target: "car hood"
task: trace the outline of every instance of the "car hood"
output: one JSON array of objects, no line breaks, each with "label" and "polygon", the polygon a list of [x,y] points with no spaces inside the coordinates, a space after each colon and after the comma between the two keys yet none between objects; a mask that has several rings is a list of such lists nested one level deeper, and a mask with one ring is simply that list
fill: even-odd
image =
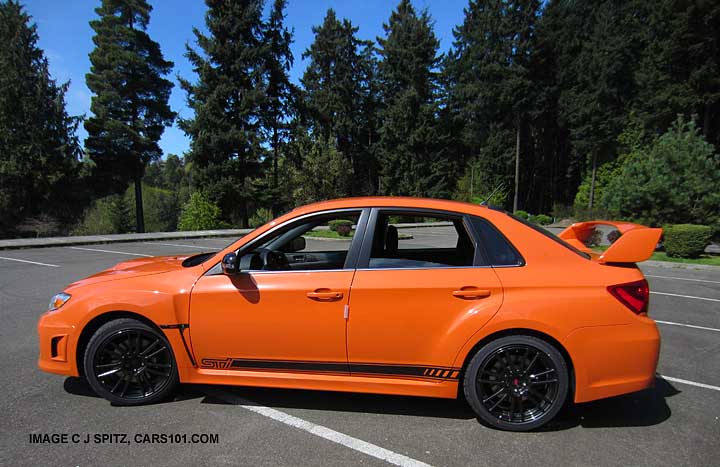
[{"label": "car hood", "polygon": [[66,290],[73,288],[109,281],[141,276],[164,273],[184,268],[181,263],[189,256],[159,256],[145,258],[135,259],[119,263],[110,268],[73,283],[68,286]]}]

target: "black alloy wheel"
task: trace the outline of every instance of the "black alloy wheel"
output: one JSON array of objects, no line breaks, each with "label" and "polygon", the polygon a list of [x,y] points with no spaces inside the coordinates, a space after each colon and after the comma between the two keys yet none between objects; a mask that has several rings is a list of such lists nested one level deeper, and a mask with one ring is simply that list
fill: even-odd
[{"label": "black alloy wheel", "polygon": [[530,336],[516,335],[498,339],[487,344],[476,353],[468,366],[464,380],[464,389],[466,398],[478,416],[480,420],[493,427],[511,431],[527,431],[540,427],[552,419],[564,405],[568,392],[568,372],[565,360],[555,347],[540,339]]},{"label": "black alloy wheel", "polygon": [[86,378],[97,394],[117,405],[136,405],[152,403],[161,400],[173,390],[178,381],[177,368],[170,344],[162,333],[139,321],[131,319],[120,319],[107,323],[98,329],[89,342],[85,353],[84,364]]}]

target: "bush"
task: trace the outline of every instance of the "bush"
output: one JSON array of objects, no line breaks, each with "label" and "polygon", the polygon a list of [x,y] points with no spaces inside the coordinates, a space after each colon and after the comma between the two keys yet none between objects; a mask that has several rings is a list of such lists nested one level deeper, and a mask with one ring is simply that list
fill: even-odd
[{"label": "bush", "polygon": [[[177,194],[170,190],[155,187],[143,184],[143,191],[142,196],[145,227],[145,232],[164,232],[173,231],[177,230],[179,211],[179,204]],[[135,197],[134,186],[130,185],[125,194],[126,202],[130,210],[130,223],[134,226],[136,221],[135,204]]]},{"label": "bush", "polygon": [[258,208],[253,215],[249,218],[249,227],[254,228],[259,227],[272,220],[273,216],[271,210],[264,208]]},{"label": "bush", "polygon": [[120,233],[127,233],[133,231],[133,219],[131,215],[131,210],[125,197],[120,195],[112,195],[96,200],[84,213],[83,219],[77,227],[72,231],[73,235],[96,235]]},{"label": "bush", "polygon": [[701,255],[704,251],[705,247],[709,244],[713,233],[712,228],[708,226],[689,224],[677,224],[664,227],[664,236],[663,245],[666,252],[669,257],[695,258]]},{"label": "bush", "polygon": [[667,132],[649,145],[638,150],[634,155],[624,158],[618,170],[605,186],[600,204],[608,209],[613,216],[649,225],[661,225],[669,223],[710,225],[715,228],[720,227],[720,156],[712,145],[706,142],[693,122],[688,123],[678,120]]},{"label": "bush", "polygon": [[179,230],[183,231],[206,230],[227,227],[220,219],[220,208],[210,200],[207,196],[200,192],[194,192],[191,196],[189,201],[183,206],[178,225]]},{"label": "bush", "polygon": [[352,230],[353,221],[348,220],[339,219],[335,220],[332,220],[328,223],[330,230],[337,232],[341,236],[349,236]]},{"label": "bush", "polygon": [[552,219],[550,216],[543,214],[539,214],[535,216],[532,216],[532,222],[542,225],[547,225],[551,223],[552,223]]},{"label": "bush", "polygon": [[530,216],[531,215],[527,212],[523,210],[518,210],[514,212],[514,215],[525,220],[529,220]]}]

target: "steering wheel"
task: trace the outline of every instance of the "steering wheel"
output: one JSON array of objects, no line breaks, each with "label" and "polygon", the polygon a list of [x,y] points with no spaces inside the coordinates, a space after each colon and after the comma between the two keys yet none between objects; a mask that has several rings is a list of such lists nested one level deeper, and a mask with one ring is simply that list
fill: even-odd
[{"label": "steering wheel", "polygon": [[290,269],[289,262],[285,254],[280,251],[264,248],[257,248],[255,251],[257,252],[262,262],[264,270],[283,270]]}]

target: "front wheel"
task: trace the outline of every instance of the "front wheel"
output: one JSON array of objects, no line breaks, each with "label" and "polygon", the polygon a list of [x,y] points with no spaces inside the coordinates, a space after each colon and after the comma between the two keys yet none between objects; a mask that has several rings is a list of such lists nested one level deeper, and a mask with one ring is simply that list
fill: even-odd
[{"label": "front wheel", "polygon": [[512,431],[526,431],[538,428],[551,420],[563,406],[568,392],[568,372],[567,365],[563,357],[555,347],[542,340],[531,336],[514,335],[497,339],[488,343],[474,355],[467,368],[464,379],[464,391],[467,400],[482,422],[496,428]]},{"label": "front wheel", "polygon": [[117,405],[138,405],[156,402],[164,398],[172,392],[178,381],[177,367],[170,344],[162,333],[142,322],[132,319],[118,319],[107,323],[100,327],[90,339],[84,357],[84,369],[88,382],[96,393]]}]

